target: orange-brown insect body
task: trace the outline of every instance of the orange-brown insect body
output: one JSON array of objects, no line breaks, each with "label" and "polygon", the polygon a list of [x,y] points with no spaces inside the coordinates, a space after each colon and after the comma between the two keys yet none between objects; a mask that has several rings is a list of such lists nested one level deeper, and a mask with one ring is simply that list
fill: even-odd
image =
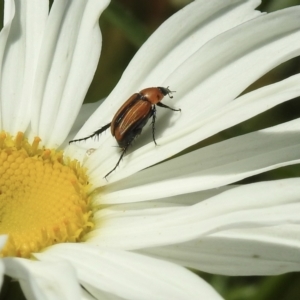
[{"label": "orange-brown insect body", "polygon": [[126,147],[128,141],[132,141],[136,136],[140,134],[142,129],[146,124],[149,119],[153,113],[152,106],[161,101],[165,95],[163,93],[159,88],[148,88],[132,95],[120,108],[115,115],[111,123],[111,133],[115,138],[121,148]]},{"label": "orange-brown insect body", "polygon": [[174,109],[160,102],[167,94],[172,99],[172,93],[168,88],[160,87],[153,87],[151,88],[147,88],[142,90],[138,93],[133,94],[119,109],[116,113],[111,123],[108,124],[98,130],[88,137],[71,141],[69,143],[83,140],[98,135],[111,126],[111,133],[115,138],[122,150],[121,155],[116,165],[105,177],[105,178],[117,168],[126,151],[136,137],[141,133],[143,128],[152,116],[152,133],[154,142],[156,145],[155,136],[156,105],[162,107],[175,111],[180,111],[180,109]]}]

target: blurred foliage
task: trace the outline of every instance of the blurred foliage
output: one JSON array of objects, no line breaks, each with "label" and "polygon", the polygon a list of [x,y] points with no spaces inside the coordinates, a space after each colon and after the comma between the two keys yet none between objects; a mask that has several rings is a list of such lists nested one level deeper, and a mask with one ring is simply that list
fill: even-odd
[{"label": "blurred foliage", "polygon": [[[131,0],[112,0],[111,4],[101,17],[100,24],[103,37],[103,43],[101,57],[93,81],[87,94],[85,102],[93,102],[106,97],[117,83],[131,59],[143,43],[160,24],[178,10],[191,1],[187,0],[153,0],[149,1]],[[293,300],[300,299],[300,273],[293,273],[269,277],[256,276],[240,277],[230,277],[207,274],[200,272],[199,275],[215,287],[226,300]],[[188,151],[222,140],[297,118],[300,116],[300,103],[298,98],[277,106],[273,109],[239,125],[222,132],[188,149]],[[274,69],[252,85],[247,91],[278,81],[300,71],[300,59],[296,58]],[[300,176],[300,166],[286,167],[255,176],[242,182],[252,182],[262,180],[268,180],[287,177]],[[300,0],[263,0],[258,9],[269,12],[291,6],[300,4]],[[15,294],[17,282],[13,282],[13,286],[9,295],[1,293],[0,299],[21,299]],[[3,0],[1,2],[1,11],[3,11]]]}]

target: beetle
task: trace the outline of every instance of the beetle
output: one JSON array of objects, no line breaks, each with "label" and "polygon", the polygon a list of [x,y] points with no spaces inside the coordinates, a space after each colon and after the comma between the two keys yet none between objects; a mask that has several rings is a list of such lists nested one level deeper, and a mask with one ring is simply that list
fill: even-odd
[{"label": "beetle", "polygon": [[99,135],[110,127],[112,136],[115,138],[122,151],[119,159],[113,169],[105,175],[105,179],[118,167],[122,159],[128,148],[136,137],[141,134],[143,128],[152,116],[152,137],[156,146],[157,144],[155,138],[156,105],[174,111],[181,111],[181,109],[174,109],[162,103],[161,100],[167,95],[173,99],[172,92],[168,87],[151,87],[142,90],[139,92],[132,95],[119,109],[114,116],[111,122],[102,127],[89,136],[83,138],[72,140],[68,143],[70,144],[74,142],[82,141]]}]

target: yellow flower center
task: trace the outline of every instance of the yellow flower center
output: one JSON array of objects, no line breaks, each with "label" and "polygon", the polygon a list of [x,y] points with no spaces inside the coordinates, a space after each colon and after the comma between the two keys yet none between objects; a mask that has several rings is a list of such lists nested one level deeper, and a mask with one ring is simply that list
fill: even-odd
[{"label": "yellow flower center", "polygon": [[3,131],[0,135],[0,234],[8,234],[8,241],[0,253],[0,256],[30,257],[31,252],[37,252],[46,247],[57,243],[70,242],[78,242],[93,226],[92,219],[92,213],[87,192],[89,188],[87,176],[77,161],[72,161],[67,158],[63,158],[63,152],[38,147],[40,139],[36,137],[31,145],[20,131],[14,139]]}]

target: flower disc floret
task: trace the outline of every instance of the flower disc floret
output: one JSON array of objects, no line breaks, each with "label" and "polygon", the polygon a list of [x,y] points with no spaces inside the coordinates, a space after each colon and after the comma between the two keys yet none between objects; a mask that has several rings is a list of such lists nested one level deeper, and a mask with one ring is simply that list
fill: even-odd
[{"label": "flower disc floret", "polygon": [[30,257],[31,252],[37,252],[48,246],[58,243],[69,242],[79,242],[84,235],[93,227],[92,219],[92,211],[90,205],[90,198],[88,194],[89,185],[85,170],[81,168],[78,162],[64,157],[63,152],[39,147],[40,138],[36,137],[31,145],[20,131],[14,139],[8,134],[3,131],[0,135],[0,234],[6,234],[8,238],[7,242],[1,252],[1,256]]}]

